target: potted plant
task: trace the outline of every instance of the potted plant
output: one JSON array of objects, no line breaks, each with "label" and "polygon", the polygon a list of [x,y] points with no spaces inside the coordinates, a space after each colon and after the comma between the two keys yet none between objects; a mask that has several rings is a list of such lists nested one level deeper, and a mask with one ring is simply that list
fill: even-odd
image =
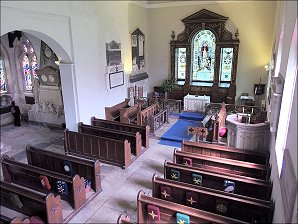
[{"label": "potted plant", "polygon": [[163,89],[165,93],[165,99],[169,98],[167,97],[168,93],[173,91],[175,87],[175,80],[170,78],[168,78],[164,80],[161,86],[162,90]]}]

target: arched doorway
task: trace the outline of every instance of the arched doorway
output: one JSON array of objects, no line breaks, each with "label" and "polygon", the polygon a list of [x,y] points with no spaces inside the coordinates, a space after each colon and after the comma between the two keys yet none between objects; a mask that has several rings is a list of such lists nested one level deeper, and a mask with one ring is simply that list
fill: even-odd
[{"label": "arched doorway", "polygon": [[53,50],[60,60],[60,65],[59,65],[61,80],[61,84],[63,91],[63,98],[65,118],[66,127],[71,130],[77,130],[77,124],[79,121],[79,117],[76,86],[75,73],[73,62],[73,57],[71,36],[69,32],[70,26],[69,20],[66,18],[59,18],[59,21],[54,21],[57,25],[53,31],[53,24],[47,23],[41,24],[41,21],[57,19],[48,17],[60,17],[53,15],[30,15],[26,12],[21,12],[16,9],[8,9],[3,11],[2,18],[5,18],[5,23],[1,21],[1,36],[16,30],[21,31],[38,38],[44,42]]}]

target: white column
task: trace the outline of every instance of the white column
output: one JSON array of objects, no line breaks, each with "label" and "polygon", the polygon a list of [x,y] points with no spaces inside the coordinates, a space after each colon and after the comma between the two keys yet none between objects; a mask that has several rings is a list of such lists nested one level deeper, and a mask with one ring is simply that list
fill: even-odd
[{"label": "white column", "polygon": [[69,130],[76,131],[78,130],[78,124],[80,120],[79,117],[79,113],[77,97],[76,82],[75,76],[74,65],[72,64],[60,64],[59,66],[60,70],[61,82],[63,99],[65,116],[66,126]]}]

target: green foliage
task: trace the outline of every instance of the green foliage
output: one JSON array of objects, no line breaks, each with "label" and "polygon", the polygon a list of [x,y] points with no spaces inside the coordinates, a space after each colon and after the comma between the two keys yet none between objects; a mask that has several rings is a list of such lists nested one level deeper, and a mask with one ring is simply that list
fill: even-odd
[{"label": "green foliage", "polygon": [[175,86],[175,80],[173,79],[167,78],[169,79],[165,79],[162,84],[161,87],[165,92],[172,92],[174,90]]}]

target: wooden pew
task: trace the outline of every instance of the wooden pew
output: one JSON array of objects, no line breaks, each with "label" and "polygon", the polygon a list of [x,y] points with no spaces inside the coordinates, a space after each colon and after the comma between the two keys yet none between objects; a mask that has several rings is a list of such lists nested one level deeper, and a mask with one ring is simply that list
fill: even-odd
[{"label": "wooden pew", "polygon": [[131,222],[129,217],[127,215],[121,214],[120,214],[117,220],[117,224],[132,224],[132,222]]},{"label": "wooden pew", "polygon": [[[1,214],[0,215],[0,224],[27,224],[32,223],[32,224],[35,222],[30,222],[30,218],[32,221],[32,217],[27,217],[23,218],[17,217],[12,218],[5,216]],[[40,219],[40,221],[44,221],[42,220],[37,216],[33,216],[33,218],[35,217]]]},{"label": "wooden pew", "polygon": [[[1,205],[8,208],[29,216],[33,216],[37,215],[48,223],[62,223],[63,221],[62,209],[61,200],[59,195],[55,197],[53,193],[46,194],[39,192],[13,184],[0,181]],[[15,202],[18,202],[21,201],[21,204]]]},{"label": "wooden pew", "polygon": [[155,221],[158,223],[177,223],[176,220],[177,213],[181,213],[190,217],[190,223],[248,223],[242,221],[230,218],[220,215],[208,212],[178,204],[164,200],[148,196],[141,190],[138,194],[137,201],[138,219],[138,223],[153,223],[147,219],[153,216],[155,220],[159,217],[153,212],[148,213],[148,206],[150,205],[159,208],[160,214],[160,221]]},{"label": "wooden pew", "polygon": [[271,196],[272,186],[272,182],[248,177],[241,176],[233,174],[226,174],[226,172],[213,172],[208,169],[189,167],[184,165],[176,164],[165,161],[164,166],[164,175],[165,179],[173,179],[170,174],[172,170],[180,172],[180,182],[188,183],[193,185],[193,174],[197,174],[202,176],[202,186],[210,188],[224,191],[224,181],[230,181],[234,182],[235,186],[234,193],[246,196],[260,199],[265,200],[270,200]]},{"label": "wooden pew", "polygon": [[[84,206],[87,200],[86,195],[84,184],[84,178],[81,178],[77,175],[71,177],[58,173],[30,165],[18,162],[4,154],[1,159],[3,174],[5,182],[14,183],[38,191],[45,193],[50,193],[59,194],[63,200],[70,202],[75,211]],[[63,181],[67,184],[68,188],[68,195],[64,194],[60,194],[56,185],[57,181]],[[46,176],[52,188],[48,189],[42,186],[40,176]]]},{"label": "wooden pew", "polygon": [[125,141],[126,140],[130,142],[131,149],[131,153],[135,155],[136,156],[140,156],[142,153],[142,137],[139,132],[135,133],[132,133],[123,131],[115,130],[107,129],[109,128],[96,127],[89,125],[83,124],[81,121],[78,125],[78,132],[81,133],[102,137]]},{"label": "wooden pew", "polygon": [[19,224],[23,223],[23,219],[19,217],[17,217],[11,218],[6,216],[2,214],[0,214],[0,224]]},{"label": "wooden pew", "polygon": [[[189,184],[161,178],[154,175],[152,179],[152,196],[158,198],[203,210],[209,212],[220,214],[232,218],[241,220],[246,222],[259,223],[271,223],[273,214],[273,205],[272,201],[267,201],[229,193]],[[227,208],[227,211],[223,210]]]},{"label": "wooden pew", "polygon": [[132,153],[131,155],[131,150],[130,143],[126,140],[124,141],[107,138],[99,137],[87,134],[69,131],[67,128],[64,133],[65,135],[65,154],[89,159],[97,159],[101,162],[106,163],[113,165],[122,167],[124,169],[128,167],[134,160]]},{"label": "wooden pew", "polygon": [[175,149],[173,155],[173,162],[178,164],[191,165],[185,160],[190,160],[192,163],[192,167],[205,168],[209,169],[215,172],[219,169],[228,173],[251,177],[266,180],[270,179],[270,170],[271,170],[270,166],[246,162],[223,158],[218,157],[214,157],[201,154],[198,154],[187,152],[182,151]]},{"label": "wooden pew", "polygon": [[128,104],[130,100],[131,99],[127,98],[122,102],[117,104],[111,107],[105,107],[105,118],[106,120],[115,121],[120,121],[120,109],[124,108],[128,108],[129,106]]},{"label": "wooden pew", "polygon": [[141,110],[141,106],[140,104],[136,104],[128,108],[126,108],[120,109],[120,122],[122,123],[126,123],[128,124],[133,123],[138,124],[139,122],[137,121],[138,117],[137,115]]},{"label": "wooden pew", "polygon": [[63,174],[67,174],[64,169],[64,161],[70,162],[73,172],[73,176],[77,174],[82,177],[86,180],[91,181],[91,187],[94,191],[98,193],[102,191],[101,182],[100,168],[100,164],[99,160],[89,160],[57,153],[37,148],[27,144],[26,151],[27,159],[29,165],[32,165],[38,167],[56,172]]},{"label": "wooden pew", "polygon": [[150,147],[149,146],[149,126],[142,126],[134,124],[128,124],[111,121],[100,119],[93,117],[91,119],[91,125],[99,127],[107,128],[115,130],[125,131],[127,132],[131,132],[135,134],[138,132],[141,134],[142,138],[142,146],[146,148]]},{"label": "wooden pew", "polygon": [[231,147],[214,144],[205,143],[199,142],[192,142],[183,140],[182,145],[182,151],[211,156],[237,160],[254,163],[261,164],[265,165],[269,163],[269,154],[265,153],[248,150],[239,149]]}]

